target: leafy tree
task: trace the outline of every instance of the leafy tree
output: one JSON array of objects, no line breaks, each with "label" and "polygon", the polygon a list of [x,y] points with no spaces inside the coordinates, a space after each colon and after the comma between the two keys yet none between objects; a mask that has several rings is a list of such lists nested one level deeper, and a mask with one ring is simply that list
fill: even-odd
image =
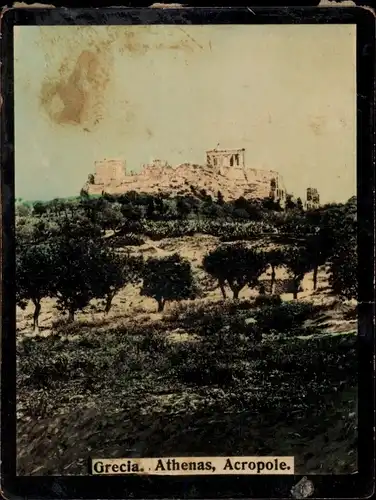
[{"label": "leafy tree", "polygon": [[130,254],[125,255],[120,255],[112,251],[107,250],[102,252],[100,257],[101,261],[101,267],[97,269],[97,283],[95,287],[99,296],[103,296],[105,301],[105,313],[108,314],[112,306],[113,297],[128,283],[134,283],[141,277],[143,262],[143,258],[131,256]]},{"label": "leafy tree", "polygon": [[280,205],[280,202],[275,200],[273,196],[271,196],[264,198],[262,201],[262,208],[265,210],[277,211],[281,211],[282,209]]},{"label": "leafy tree", "polygon": [[298,197],[296,203],[296,207],[299,211],[303,211],[303,205],[302,201],[300,197]]},{"label": "leafy tree", "polygon": [[292,210],[296,208],[296,204],[293,200],[293,196],[290,194],[286,194],[286,198],[285,207],[286,210]]},{"label": "leafy tree", "polygon": [[336,249],[335,254],[331,257],[329,276],[329,283],[334,293],[342,298],[349,299],[357,299],[358,295],[358,280],[357,263],[358,265],[356,238],[353,238],[348,241],[343,243],[341,247]]},{"label": "leafy tree", "polygon": [[27,217],[31,215],[31,207],[23,203],[18,203],[16,206],[16,216],[19,217]]},{"label": "leafy tree", "polygon": [[147,207],[146,216],[148,219],[152,219],[154,214],[155,208],[155,203],[153,197],[150,197],[149,202]]},{"label": "leafy tree", "polygon": [[51,296],[52,291],[51,286],[53,279],[54,268],[51,250],[49,243],[30,244],[28,241],[22,241],[19,236],[16,241],[16,302],[21,308],[25,308],[28,300],[31,300],[34,306],[33,323],[33,330],[39,330],[39,326],[38,322],[41,309],[41,300],[46,297]]},{"label": "leafy tree", "polygon": [[176,205],[177,210],[179,218],[181,219],[185,219],[190,214],[191,210],[191,205],[187,202],[185,198],[179,197],[178,197]]},{"label": "leafy tree", "polygon": [[122,204],[121,207],[121,212],[124,218],[133,221],[139,220],[142,216],[142,212],[140,208],[130,203],[126,204]]},{"label": "leafy tree", "polygon": [[291,277],[293,281],[293,295],[294,299],[297,299],[300,285],[306,273],[310,271],[312,267],[307,250],[304,246],[293,245],[284,251],[283,260],[284,264],[288,270]]},{"label": "leafy tree", "polygon": [[283,259],[284,255],[282,250],[276,248],[271,250],[267,252],[266,256],[266,260],[267,262],[271,267],[271,294],[274,294],[275,283],[276,279],[276,268],[277,268],[283,265]]},{"label": "leafy tree", "polygon": [[191,267],[189,262],[181,258],[177,253],[171,256],[160,258],[151,258],[146,263],[142,274],[143,280],[143,285],[141,291],[141,295],[145,295],[154,298],[158,303],[158,312],[163,311],[166,301],[194,298],[196,290]]},{"label": "leafy tree", "polygon": [[62,214],[54,219],[55,227],[53,231],[54,236],[65,240],[83,238],[96,238],[100,239],[104,231],[103,231],[96,216],[89,218],[81,212],[77,212],[72,216],[67,216],[67,214]]},{"label": "leafy tree", "polygon": [[223,209],[221,205],[210,203],[204,202],[202,209],[202,213],[207,217],[211,219],[217,219],[223,216]]},{"label": "leafy tree", "polygon": [[235,208],[232,213],[233,217],[240,219],[249,219],[249,216],[248,211],[242,208]]},{"label": "leafy tree", "polygon": [[69,321],[73,321],[77,310],[82,310],[94,298],[104,298],[107,291],[108,281],[104,284],[98,278],[102,273],[99,271],[108,265],[108,254],[100,243],[100,241],[86,238],[69,238],[65,235],[61,237],[54,238],[51,244],[53,245],[52,251],[54,266],[54,273],[52,287],[53,293],[57,298],[58,308],[68,312]]},{"label": "leafy tree", "polygon": [[226,299],[225,284],[227,283],[232,291],[234,300],[238,298],[240,292],[247,284],[251,287],[256,287],[258,278],[266,268],[266,263],[265,256],[262,252],[249,248],[241,243],[231,245],[221,245],[204,257],[203,264],[204,269],[217,280],[223,296]]},{"label": "leafy tree", "polygon": [[248,211],[247,210],[249,204],[247,200],[246,200],[244,196],[241,196],[233,201],[234,208],[236,209]]},{"label": "leafy tree", "polygon": [[93,174],[89,174],[88,177],[88,183],[92,185],[95,183],[95,179]]},{"label": "leafy tree", "polygon": [[33,205],[33,214],[37,216],[39,216],[43,215],[47,212],[47,208],[45,203],[41,202],[35,202]]}]

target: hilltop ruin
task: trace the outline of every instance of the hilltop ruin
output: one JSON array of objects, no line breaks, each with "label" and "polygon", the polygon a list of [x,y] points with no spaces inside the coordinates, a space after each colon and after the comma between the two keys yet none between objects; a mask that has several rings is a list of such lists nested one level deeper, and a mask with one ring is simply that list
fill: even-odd
[{"label": "hilltop ruin", "polygon": [[186,163],[173,167],[163,160],[155,160],[149,164],[145,164],[139,173],[127,172],[126,163],[121,160],[105,160],[96,162],[94,174],[90,174],[88,180],[83,189],[89,193],[99,195],[105,192],[109,194],[119,194],[131,191],[154,193],[186,194],[191,192],[193,186],[197,190],[205,190],[207,194],[216,197],[220,190],[225,200],[237,199],[241,196],[248,198],[263,198],[271,196],[275,200],[279,199],[282,206],[286,199],[286,189],[282,178],[277,171],[256,169],[246,166],[245,157],[245,148],[241,149],[215,149],[206,151],[206,163],[202,165]]}]

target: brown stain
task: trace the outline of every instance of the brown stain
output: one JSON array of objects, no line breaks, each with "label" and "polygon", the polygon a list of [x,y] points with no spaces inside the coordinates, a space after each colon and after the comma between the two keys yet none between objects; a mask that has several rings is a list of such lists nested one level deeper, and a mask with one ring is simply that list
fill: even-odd
[{"label": "brown stain", "polygon": [[147,127],[146,130],[146,132],[148,139],[151,139],[153,136],[154,135],[151,129]]},{"label": "brown stain", "polygon": [[87,125],[92,127],[96,125],[103,119],[104,109],[104,94],[110,80],[108,64],[104,64],[104,58],[100,51],[83,50],[78,57],[72,69],[69,73],[69,62],[66,57],[61,63],[57,71],[58,76],[54,79],[47,78],[43,81],[40,94],[40,105],[51,120],[55,123],[61,125]]},{"label": "brown stain", "polygon": [[323,132],[326,124],[326,118],[323,116],[316,116],[312,118],[311,119],[309,125],[314,134],[314,135],[318,136],[322,135]]},{"label": "brown stain", "polygon": [[[39,101],[41,110],[54,124],[66,126],[77,126],[91,132],[106,116],[106,102],[113,69],[113,57],[115,52],[122,55],[143,56],[151,49],[181,51],[192,54],[204,48],[185,29],[179,28],[162,41],[160,37],[162,31],[150,26],[129,27],[109,26],[99,28],[87,26],[60,27],[54,31],[49,27],[40,27],[40,36],[38,44],[43,50],[45,56],[46,74],[40,89]],[[127,109],[125,115],[125,121],[135,120],[135,115]]]}]

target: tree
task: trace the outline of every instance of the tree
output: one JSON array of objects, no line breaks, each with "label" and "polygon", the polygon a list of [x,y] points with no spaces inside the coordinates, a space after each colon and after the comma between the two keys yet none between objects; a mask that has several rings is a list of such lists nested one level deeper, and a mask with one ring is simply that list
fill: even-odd
[{"label": "tree", "polygon": [[178,197],[176,204],[176,208],[180,219],[184,219],[190,214],[191,210],[191,205],[184,198],[180,197]]},{"label": "tree", "polygon": [[282,266],[283,264],[283,251],[279,249],[273,249],[268,252],[267,251],[266,258],[267,262],[271,267],[271,286],[270,290],[271,290],[270,294],[274,294],[275,283],[276,279],[276,268]]},{"label": "tree", "polygon": [[68,238],[67,234],[53,239],[52,243],[53,247],[52,250],[54,266],[54,273],[52,285],[53,295],[57,297],[58,308],[68,312],[68,319],[73,322],[76,310],[82,310],[94,298],[104,298],[107,291],[109,282],[103,283],[99,277],[104,276],[100,271],[108,265],[108,254],[101,244],[101,240],[96,240],[85,238]]},{"label": "tree", "polygon": [[226,298],[225,285],[227,283],[232,291],[234,299],[238,299],[239,293],[247,284],[251,287],[256,286],[258,278],[266,268],[266,263],[265,256],[262,252],[249,248],[241,243],[231,245],[221,245],[204,257],[203,266],[206,272],[218,280],[218,283],[224,299]]},{"label": "tree", "polygon": [[293,200],[293,196],[290,194],[286,194],[286,197],[285,208],[288,212],[288,210],[292,210],[296,208],[296,204]]},{"label": "tree", "polygon": [[104,297],[105,303],[105,313],[108,314],[112,306],[112,302],[116,294],[128,283],[135,283],[141,276],[143,264],[143,258],[131,256],[129,253],[126,255],[119,255],[112,251],[107,250],[101,254],[101,266],[98,270],[96,277],[98,281],[96,287],[98,291],[97,294]]},{"label": "tree", "polygon": [[148,219],[152,219],[154,214],[155,209],[155,205],[153,197],[150,197],[147,207],[146,214],[146,216]]},{"label": "tree", "polygon": [[19,217],[29,217],[31,214],[31,207],[24,203],[18,203],[16,206],[16,216]]},{"label": "tree", "polygon": [[166,301],[194,298],[196,290],[190,263],[176,254],[161,258],[152,258],[147,261],[144,267],[142,275],[143,279],[141,294],[155,299],[158,303],[158,312],[163,311]]},{"label": "tree", "polygon": [[352,238],[336,250],[335,254],[331,259],[329,270],[329,283],[334,293],[342,298],[349,299],[358,299],[358,276],[357,263],[358,265],[356,238]]},{"label": "tree", "polygon": [[284,251],[283,260],[284,264],[288,270],[291,277],[293,281],[293,295],[294,299],[297,299],[300,285],[306,273],[310,271],[312,267],[307,250],[304,246],[294,245]]},{"label": "tree", "polygon": [[45,203],[41,202],[35,202],[33,205],[33,214],[37,216],[40,216],[46,213],[47,212],[47,208]]},{"label": "tree", "polygon": [[299,211],[303,211],[303,205],[302,201],[300,197],[298,197],[296,203],[296,207]]},{"label": "tree", "polygon": [[28,241],[20,241],[19,236],[16,241],[16,302],[22,308],[26,307],[27,300],[31,300],[34,306],[33,321],[33,330],[39,330],[39,326],[38,322],[41,309],[41,299],[52,295],[51,284],[53,281],[53,262],[51,250],[49,243],[30,244]]}]

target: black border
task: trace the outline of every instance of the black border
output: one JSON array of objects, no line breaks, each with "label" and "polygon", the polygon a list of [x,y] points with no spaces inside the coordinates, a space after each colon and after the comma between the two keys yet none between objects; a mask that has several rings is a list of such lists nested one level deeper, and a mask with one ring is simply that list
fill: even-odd
[{"label": "black border", "polygon": [[375,105],[375,16],[370,10],[358,7],[302,8],[251,8],[126,9],[122,8],[94,9],[49,9],[23,8],[11,9],[4,13],[1,20],[2,43],[1,48],[2,69],[1,82],[3,101],[1,112],[1,154],[2,280],[1,286],[2,346],[1,387],[2,391],[1,420],[1,481],[4,495],[34,498],[226,498],[289,498],[291,488],[302,476],[202,476],[198,477],[62,476],[16,476],[15,359],[15,310],[14,205],[14,113],[13,76],[13,25],[42,25],[159,24],[357,24],[357,151],[359,274],[359,351],[360,363],[359,392],[359,472],[351,475],[320,475],[308,476],[314,486],[313,498],[355,498],[368,497],[374,493],[375,479],[374,420],[374,374],[373,361],[375,349],[374,334],[374,221],[375,157],[374,152],[375,130],[374,121]]}]

